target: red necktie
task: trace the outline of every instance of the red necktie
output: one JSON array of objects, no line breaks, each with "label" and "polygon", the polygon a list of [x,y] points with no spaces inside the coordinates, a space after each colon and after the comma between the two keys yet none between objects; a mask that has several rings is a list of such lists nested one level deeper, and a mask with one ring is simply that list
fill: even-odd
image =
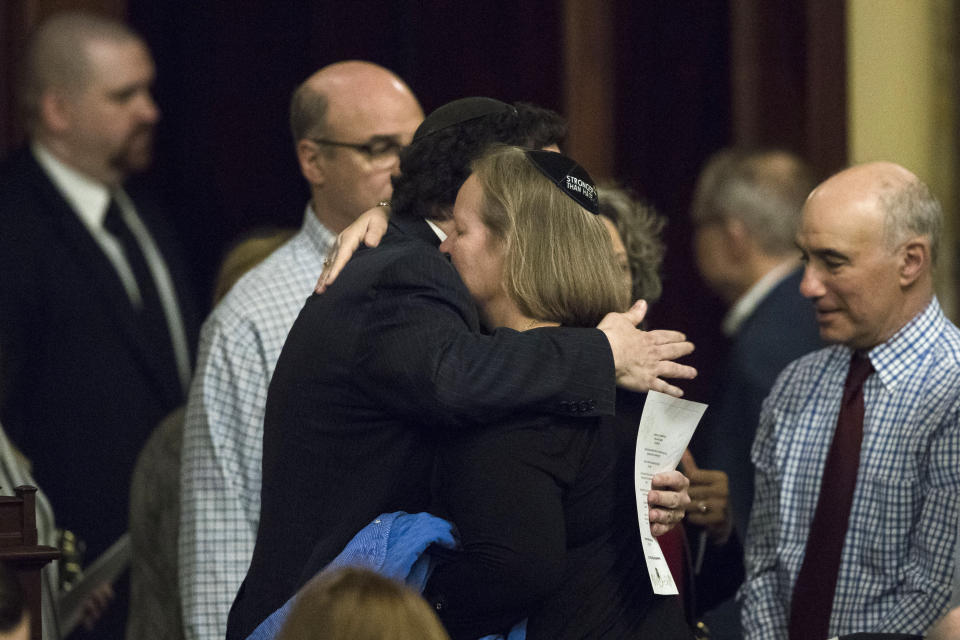
[{"label": "red necktie", "polygon": [[817,505],[806,546],[804,558],[793,592],[790,614],[789,640],[825,640],[828,636],[828,627],[857,475],[863,429],[864,406],[863,383],[874,370],[867,357],[854,353],[844,387],[843,398],[832,443],[826,459]]}]

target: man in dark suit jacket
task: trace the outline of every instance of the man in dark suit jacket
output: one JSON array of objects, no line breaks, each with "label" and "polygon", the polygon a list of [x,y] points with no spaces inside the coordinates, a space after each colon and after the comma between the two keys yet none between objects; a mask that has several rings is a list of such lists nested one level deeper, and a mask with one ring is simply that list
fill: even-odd
[{"label": "man in dark suit jacket", "polygon": [[[151,160],[152,132],[159,113],[149,93],[155,69],[144,42],[121,23],[82,14],[61,14],[44,23],[30,41],[20,98],[31,139],[29,147],[11,156],[0,169],[0,411],[11,438],[32,461],[34,474],[49,496],[60,524],[86,542],[88,559],[95,558],[126,531],[128,482],[138,452],[159,420],[183,401],[190,374],[190,347],[195,328],[185,274],[173,248],[173,239],[155,205],[121,186],[128,174],[146,168]],[[98,637],[122,637],[111,630],[99,628]]]},{"label": "man in dark suit jacket", "polygon": [[[615,359],[618,349],[602,330],[574,329],[539,336],[502,329],[482,336],[475,306],[451,264],[437,249],[440,239],[436,230],[451,225],[450,212],[457,190],[469,173],[469,164],[491,141],[542,147],[557,140],[533,140],[512,106],[484,98],[470,98],[445,105],[428,116],[401,157],[401,175],[394,180],[393,221],[379,248],[359,251],[326,293],[310,297],[288,336],[270,386],[265,417],[260,527],[251,566],[229,616],[228,638],[244,638],[344,547],[353,535],[380,513],[398,510],[421,511],[429,506],[433,448],[452,430],[482,428],[486,421],[519,411],[588,416],[612,414],[615,400],[615,368],[622,377],[623,367]],[[643,334],[668,343],[653,360],[669,360],[689,352],[690,345],[672,331]],[[688,377],[695,372],[671,363],[665,375]],[[679,507],[681,497],[672,493],[659,504]],[[675,522],[679,512],[664,511],[663,517]],[[685,485],[671,475],[674,489]]]},{"label": "man in dark suit jacket", "polygon": [[[762,403],[778,374],[791,361],[822,346],[812,305],[798,292],[801,276],[794,239],[802,205],[815,183],[811,170],[797,157],[782,151],[758,151],[722,150],[710,159],[699,176],[692,207],[697,261],[703,279],[731,306],[722,328],[731,341],[724,361],[718,372],[716,388],[693,445],[699,463],[706,468],[727,472],[735,529],[742,540],[745,535],[753,498],[754,476],[750,455]],[[738,632],[729,633],[716,619],[710,628],[720,638],[736,637]],[[732,566],[719,573],[742,576],[742,566]],[[743,556],[727,556],[726,560],[739,565]]]},{"label": "man in dark suit jacket", "polygon": [[719,385],[700,430],[704,438],[697,456],[702,466],[723,470],[729,475],[731,500],[736,529],[744,535],[753,497],[753,474],[749,456],[762,402],[778,374],[789,362],[822,346],[812,305],[800,295],[799,285],[802,274],[794,239],[802,205],[815,183],[812,173],[801,159],[783,151],[753,151],[725,150],[713,155],[700,174],[692,206],[698,267],[707,284],[731,306],[722,329],[731,340],[728,355],[718,377]]}]

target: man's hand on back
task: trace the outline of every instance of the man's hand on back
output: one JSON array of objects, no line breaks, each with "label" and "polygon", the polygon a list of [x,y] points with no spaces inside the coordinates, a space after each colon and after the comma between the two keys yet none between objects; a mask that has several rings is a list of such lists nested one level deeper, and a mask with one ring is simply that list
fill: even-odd
[{"label": "man's hand on back", "polygon": [[653,390],[680,398],[683,394],[681,389],[666,382],[663,378],[693,379],[697,374],[696,369],[673,361],[694,351],[694,345],[680,332],[665,330],[643,331],[635,328],[643,319],[647,310],[647,303],[640,299],[626,313],[608,313],[596,328],[604,332],[609,342],[613,354],[617,385],[630,390],[642,392]]}]

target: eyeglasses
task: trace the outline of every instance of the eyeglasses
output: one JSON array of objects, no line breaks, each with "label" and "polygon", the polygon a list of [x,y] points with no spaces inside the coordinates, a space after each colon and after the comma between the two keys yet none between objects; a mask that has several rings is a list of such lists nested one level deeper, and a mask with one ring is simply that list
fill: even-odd
[{"label": "eyeglasses", "polygon": [[313,142],[317,144],[350,148],[364,154],[372,165],[381,167],[390,165],[405,146],[393,138],[377,138],[365,143],[352,143],[319,138],[310,138]]}]

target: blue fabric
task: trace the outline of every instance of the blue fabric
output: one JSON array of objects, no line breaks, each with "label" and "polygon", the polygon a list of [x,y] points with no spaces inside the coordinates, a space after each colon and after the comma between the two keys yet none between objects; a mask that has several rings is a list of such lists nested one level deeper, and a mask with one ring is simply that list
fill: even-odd
[{"label": "blue fabric", "polygon": [[[427,513],[410,514],[400,511],[381,515],[357,533],[344,549],[321,573],[326,573],[348,566],[366,568],[392,579],[403,582],[413,589],[422,592],[430,575],[433,558],[425,552],[430,545],[437,544],[446,548],[455,548],[457,544],[451,523]],[[273,640],[281,629],[295,600],[295,595],[258,626],[247,640]],[[506,638],[501,635],[486,636],[480,640],[525,640],[526,620],[513,627]]]}]

